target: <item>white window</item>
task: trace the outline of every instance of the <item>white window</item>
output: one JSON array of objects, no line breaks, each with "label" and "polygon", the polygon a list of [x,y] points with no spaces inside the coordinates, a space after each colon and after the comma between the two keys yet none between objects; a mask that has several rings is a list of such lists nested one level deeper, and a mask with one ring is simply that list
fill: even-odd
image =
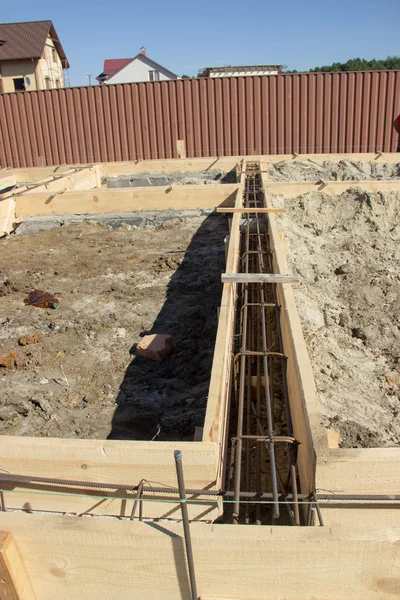
[{"label": "white window", "polygon": [[160,77],[159,76],[159,72],[154,70],[149,70],[149,81],[159,81]]}]

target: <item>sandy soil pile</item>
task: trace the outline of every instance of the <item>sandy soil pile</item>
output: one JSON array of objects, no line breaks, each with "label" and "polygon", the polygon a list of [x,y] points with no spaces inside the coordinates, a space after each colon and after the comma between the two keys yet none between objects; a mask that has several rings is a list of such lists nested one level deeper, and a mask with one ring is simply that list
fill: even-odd
[{"label": "sandy soil pile", "polygon": [[294,271],[301,275],[302,281],[295,289],[295,295],[310,355],[326,425],[340,431],[343,447],[395,446],[400,443],[400,227],[400,193],[373,194],[350,188],[346,193],[336,197],[314,192],[290,200],[275,198],[274,204],[284,206],[288,214],[280,218],[279,226],[285,232],[288,261]]},{"label": "sandy soil pile", "polygon": [[384,180],[400,178],[400,165],[374,162],[365,163],[349,160],[344,160],[337,162],[324,161],[322,164],[309,159],[305,160],[296,160],[294,161],[283,161],[273,164],[268,164],[268,177],[271,182],[290,181],[317,181],[322,178],[327,181],[344,180]]},{"label": "sandy soil pile", "polygon": [[[27,236],[14,236],[0,242],[2,265],[0,269],[0,356],[17,357],[7,366],[0,367],[0,434],[60,437],[104,438],[108,436],[126,439],[193,439],[195,427],[203,425],[222,286],[220,276],[224,263],[223,239],[227,230],[224,217],[213,217],[174,221],[153,229],[134,229],[124,226],[111,230],[101,224],[79,223]],[[161,362],[154,362],[135,355],[134,346],[148,332],[172,334],[176,349]],[[24,299],[32,288],[50,291],[60,300],[60,306],[55,310],[24,306]]]}]

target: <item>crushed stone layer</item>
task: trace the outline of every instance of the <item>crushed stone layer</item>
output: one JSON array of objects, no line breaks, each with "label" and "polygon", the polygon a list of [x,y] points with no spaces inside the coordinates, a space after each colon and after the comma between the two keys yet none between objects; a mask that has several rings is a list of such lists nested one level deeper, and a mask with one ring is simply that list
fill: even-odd
[{"label": "crushed stone layer", "polygon": [[301,160],[283,161],[276,163],[268,164],[268,177],[269,181],[273,182],[316,181],[320,179],[332,181],[350,180],[355,181],[360,180],[383,180],[398,179],[400,176],[400,164],[392,164],[373,162],[364,163],[359,161],[345,160],[334,162],[327,160],[322,163],[315,162],[311,159]]},{"label": "crushed stone layer", "polygon": [[[203,427],[222,287],[220,276],[224,266],[224,239],[228,227],[223,216],[198,216],[171,220],[154,228],[140,229],[122,225],[114,229],[98,223],[80,222],[26,236],[13,236],[0,242],[2,261],[0,268],[0,356],[11,355],[9,366],[0,367],[0,434],[32,436],[130,439],[193,440],[195,427]],[[171,334],[177,347],[160,363],[136,355],[135,346],[147,332]],[[55,294],[61,304],[56,310],[24,306],[24,299],[33,287]]]},{"label": "crushed stone layer", "polygon": [[336,197],[315,191],[290,200],[275,196],[274,204],[286,208],[287,214],[279,219],[279,227],[284,232],[289,268],[301,275],[301,283],[294,286],[295,296],[312,365],[326,426],[341,432],[341,447],[371,447],[396,446],[400,444],[400,246],[400,193],[367,193],[355,187]]}]

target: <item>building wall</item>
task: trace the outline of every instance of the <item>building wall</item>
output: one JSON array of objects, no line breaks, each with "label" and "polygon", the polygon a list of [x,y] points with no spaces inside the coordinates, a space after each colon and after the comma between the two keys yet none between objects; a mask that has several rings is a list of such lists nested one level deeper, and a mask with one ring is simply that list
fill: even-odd
[{"label": "building wall", "polygon": [[38,62],[37,70],[36,70],[38,82],[38,89],[55,89],[64,87],[63,71],[61,61],[53,42],[50,38],[48,38],[44,48],[42,57]]},{"label": "building wall", "polygon": [[37,84],[36,75],[36,65],[38,61],[31,61],[14,61],[2,62],[0,65],[2,77],[3,89],[4,93],[13,92],[15,91],[13,79],[29,76],[31,80],[30,90],[35,90],[40,89]]},{"label": "building wall", "polygon": [[12,61],[2,62],[0,65],[2,77],[3,89],[3,93],[10,93],[15,91],[14,83],[13,79],[29,76],[31,81],[28,91],[32,91],[44,89],[56,89],[64,86],[63,70],[60,58],[52,41],[49,37],[44,48],[42,58],[38,60]]},{"label": "building wall", "polygon": [[172,79],[167,70],[162,67],[156,69],[153,64],[144,57],[139,57],[127,65],[105,83],[110,84],[119,84],[124,83],[145,82],[150,81],[149,72],[155,70],[159,73],[159,80],[163,81]]}]

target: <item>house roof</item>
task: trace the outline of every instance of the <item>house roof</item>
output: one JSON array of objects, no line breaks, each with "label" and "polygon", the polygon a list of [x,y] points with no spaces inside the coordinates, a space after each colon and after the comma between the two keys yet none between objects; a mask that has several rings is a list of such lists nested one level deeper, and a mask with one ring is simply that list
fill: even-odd
[{"label": "house roof", "polygon": [[[173,78],[178,78],[178,75],[149,58],[149,57],[141,52],[134,57],[130,59],[108,59],[104,61],[104,72],[100,74],[97,78],[98,80],[102,79],[106,79],[108,81],[129,64],[138,59],[142,60],[155,69],[161,69],[169,74]],[[106,70],[106,66],[109,69],[114,66],[114,63],[121,63],[118,69],[113,72]],[[103,77],[107,75],[110,77]]]},{"label": "house roof", "polygon": [[113,74],[120,70],[120,69],[133,60],[132,58],[124,58],[120,59],[106,59],[104,62],[103,73],[106,74]]},{"label": "house roof", "polygon": [[60,57],[63,68],[68,68],[69,64],[66,56],[51,20],[50,21],[34,21],[30,22],[10,23],[0,24],[0,62],[33,59],[40,59],[42,55],[47,38],[51,38]]}]

